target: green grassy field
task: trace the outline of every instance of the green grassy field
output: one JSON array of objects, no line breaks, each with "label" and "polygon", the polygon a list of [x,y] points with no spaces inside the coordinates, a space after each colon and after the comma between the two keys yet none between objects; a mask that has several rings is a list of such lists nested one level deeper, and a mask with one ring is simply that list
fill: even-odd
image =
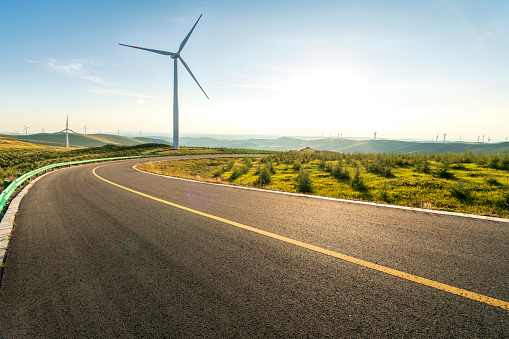
[{"label": "green grassy field", "polygon": [[324,196],[386,203],[430,209],[435,209],[504,217],[509,217],[509,154],[474,154],[470,152],[459,154],[432,154],[428,155],[388,154],[346,154],[330,152],[279,152],[264,158],[258,157],[249,157],[237,159],[208,159],[149,163],[137,166],[142,170],[172,176],[282,191],[308,193]]},{"label": "green grassy field", "polygon": [[[248,152],[245,150],[236,150],[221,148],[182,147],[177,151],[173,150],[170,146],[159,144],[151,144],[147,143],[133,146],[122,146],[108,145],[99,147],[79,148],[70,148],[56,147],[27,143],[8,138],[0,137],[0,180],[13,181],[18,173],[24,174],[29,171],[51,164],[70,161],[115,157],[142,155],[173,154],[196,153],[219,153]],[[3,189],[3,184],[0,188],[0,193]]]}]

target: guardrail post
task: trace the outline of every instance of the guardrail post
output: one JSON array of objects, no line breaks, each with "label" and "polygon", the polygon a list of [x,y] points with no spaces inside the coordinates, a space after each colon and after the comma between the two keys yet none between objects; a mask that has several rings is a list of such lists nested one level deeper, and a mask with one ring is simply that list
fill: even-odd
[{"label": "guardrail post", "polygon": [[23,174],[19,173],[17,174],[17,178],[21,177],[22,175]]},{"label": "guardrail post", "polygon": [[8,188],[7,187],[11,184],[9,183],[12,183],[7,180],[4,180],[3,183],[3,188],[4,190]]}]

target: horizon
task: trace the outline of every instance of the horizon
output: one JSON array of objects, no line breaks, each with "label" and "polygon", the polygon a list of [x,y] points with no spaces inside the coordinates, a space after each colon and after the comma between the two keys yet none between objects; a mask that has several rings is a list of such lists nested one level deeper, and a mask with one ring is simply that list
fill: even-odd
[{"label": "horizon", "polygon": [[[507,138],[505,139],[493,139],[486,135],[484,141],[482,137],[479,140],[475,139],[448,139],[428,140],[416,138],[399,139],[393,138],[378,137],[374,140],[373,137],[353,136],[333,137],[335,136],[308,136],[286,135],[248,135],[192,134],[181,134],[180,138],[208,138],[228,141],[260,139],[263,140],[274,140],[284,138],[290,138],[308,141],[324,139],[325,140],[329,139],[334,140],[343,139],[347,140],[396,141],[408,142],[431,143],[479,143],[492,144],[508,142]],[[172,142],[172,134],[163,134],[155,132],[152,133],[148,132],[140,137],[139,133],[128,131],[122,134],[118,134],[114,132],[105,132],[99,133],[68,133],[79,135],[109,135],[135,139],[140,138],[157,139],[161,139]],[[24,134],[20,133],[17,134],[12,132],[0,131],[0,136],[6,137],[13,136],[25,136],[47,134],[53,135],[60,134],[65,135],[63,131],[55,132],[41,132]]]},{"label": "horizon", "polygon": [[509,3],[504,1],[482,3],[474,1],[438,0],[422,3],[395,1],[385,4],[372,0],[356,3],[320,0],[313,3],[288,1],[245,3],[222,1],[211,3],[153,1],[127,4],[116,0],[105,3],[96,0],[75,4],[59,0],[27,6],[12,2],[1,3],[0,38],[4,49],[0,57],[0,105],[1,131],[22,134],[24,124],[32,131],[59,131],[65,127],[65,116],[69,115],[69,126],[79,133],[87,126],[88,132],[111,131],[134,135],[141,129],[143,134],[172,135],[172,114],[173,68],[169,57],[122,47],[120,43],[175,52],[199,16],[204,14],[181,54],[209,97],[208,101],[183,67],[179,67],[180,136],[200,135],[255,136],[306,136],[313,139],[341,134],[346,138],[371,138],[377,131],[377,139],[429,141],[438,134],[440,142],[446,132],[449,140],[476,141],[479,134],[503,142],[509,135],[509,85],[506,80],[509,76]]}]

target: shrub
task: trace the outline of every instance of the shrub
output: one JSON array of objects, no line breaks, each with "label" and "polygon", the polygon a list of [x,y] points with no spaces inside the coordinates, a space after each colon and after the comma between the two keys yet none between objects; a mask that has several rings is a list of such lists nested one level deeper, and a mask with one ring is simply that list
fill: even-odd
[{"label": "shrub", "polygon": [[263,167],[260,171],[259,177],[258,178],[257,183],[259,186],[263,186],[271,183],[272,182],[272,178],[270,170],[267,167]]},{"label": "shrub", "polygon": [[460,182],[458,184],[450,186],[449,190],[452,196],[456,198],[461,201],[470,201],[471,199],[471,194],[472,190],[464,185]]},{"label": "shrub", "polygon": [[218,177],[222,175],[225,171],[225,170],[224,166],[223,168],[219,169],[213,173],[213,177]]},{"label": "shrub", "polygon": [[351,186],[356,190],[361,191],[365,191],[367,190],[367,186],[365,184],[364,179],[361,173],[359,165],[358,167],[357,165],[355,174],[351,181]]},{"label": "shrub", "polygon": [[419,157],[414,163],[414,167],[416,172],[429,174],[431,171],[430,162],[425,158],[427,157]]},{"label": "shrub", "polygon": [[500,165],[500,157],[497,152],[497,154],[490,155],[487,166],[490,168],[494,169],[498,169]]},{"label": "shrub", "polygon": [[303,169],[299,172],[299,174],[297,178],[297,191],[303,193],[311,193],[313,189],[312,188],[312,180],[310,175],[308,171]]},{"label": "shrub", "polygon": [[225,169],[225,173],[227,171],[230,171],[233,167],[235,164],[234,160],[232,159],[228,164]]},{"label": "shrub", "polygon": [[342,180],[350,180],[350,175],[348,171],[347,172],[346,164],[343,168],[343,163],[340,159],[337,164],[337,165],[332,168],[332,173],[331,173],[334,178],[341,181]]},{"label": "shrub", "polygon": [[495,178],[491,177],[485,180],[487,184],[494,186],[499,186],[503,185]]},{"label": "shrub", "polygon": [[500,208],[505,209],[509,209],[509,191],[505,191],[507,192],[503,192],[500,197],[496,200],[496,205]]},{"label": "shrub", "polygon": [[252,164],[252,161],[251,157],[245,157],[243,160],[246,166],[246,167],[250,168]]},{"label": "shrub", "polygon": [[449,173],[450,168],[450,164],[447,162],[441,162],[438,167],[437,172],[436,170],[435,174],[437,177],[446,179],[455,177],[454,176],[454,174],[450,172]]},{"label": "shrub", "polygon": [[233,181],[235,180],[241,176],[248,173],[249,171],[249,167],[245,166],[241,167],[238,167],[234,168],[232,173],[230,176],[229,180]]},{"label": "shrub", "polygon": [[271,174],[275,174],[276,173],[276,169],[273,164],[271,160],[270,162],[269,162],[267,167]]},{"label": "shrub", "polygon": [[299,160],[295,160],[293,164],[293,168],[295,172],[296,172],[300,171],[301,167],[301,162]]},{"label": "shrub", "polygon": [[369,162],[365,162],[365,167],[368,172],[384,177],[389,178],[393,178],[394,176],[389,165],[386,161],[381,161],[377,160]]}]

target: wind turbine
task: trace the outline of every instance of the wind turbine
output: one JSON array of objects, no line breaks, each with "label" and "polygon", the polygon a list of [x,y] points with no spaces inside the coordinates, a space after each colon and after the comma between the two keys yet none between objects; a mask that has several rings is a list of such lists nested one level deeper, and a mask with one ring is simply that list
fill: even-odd
[{"label": "wind turbine", "polygon": [[207,98],[209,99],[205,92],[193,74],[188,66],[182,58],[180,54],[185,45],[196,26],[202,15],[202,13],[188,34],[184,39],[181,44],[178,51],[176,53],[133,46],[118,43],[120,44],[118,45],[135,48],[159,54],[165,55],[169,55],[174,61],[174,85],[173,108],[173,145],[175,150],[179,149],[179,127],[178,94],[178,90],[177,61],[179,59],[200,88]]},{"label": "wind turbine", "polygon": [[444,142],[445,144],[446,136],[447,132],[446,134],[445,132],[444,137]]},{"label": "wind turbine", "polygon": [[85,136],[87,133],[87,129],[88,129],[86,125],[86,123],[83,129],[85,130]]},{"label": "wind turbine", "polygon": [[26,125],[22,125],[24,126],[24,130],[27,136],[27,132],[30,127],[27,127]]},{"label": "wind turbine", "polygon": [[67,114],[66,126],[67,127],[63,130],[57,133],[60,133],[65,131],[66,135],[66,147],[69,148],[69,140],[68,135],[69,131],[74,132],[72,133],[76,133],[76,132],[68,128],[68,116]]}]

